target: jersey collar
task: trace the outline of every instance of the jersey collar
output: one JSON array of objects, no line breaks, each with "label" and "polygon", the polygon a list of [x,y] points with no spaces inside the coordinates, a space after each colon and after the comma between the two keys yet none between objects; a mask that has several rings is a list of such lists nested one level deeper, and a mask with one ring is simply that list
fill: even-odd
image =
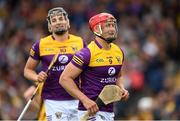
[{"label": "jersey collar", "polygon": [[102,46],[100,45],[96,39],[95,38],[95,43],[101,50],[102,48]]}]

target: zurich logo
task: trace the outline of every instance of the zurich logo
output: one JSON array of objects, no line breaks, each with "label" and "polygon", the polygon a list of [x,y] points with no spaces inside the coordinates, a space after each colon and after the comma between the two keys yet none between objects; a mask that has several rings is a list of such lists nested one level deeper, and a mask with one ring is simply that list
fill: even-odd
[{"label": "zurich logo", "polygon": [[69,59],[68,60],[68,56],[64,55],[60,55],[62,56],[58,56],[60,57],[58,58],[59,62],[63,64],[67,63]]},{"label": "zurich logo", "polygon": [[114,67],[110,67],[108,70],[108,74],[111,76],[115,74],[116,73],[116,69]]}]

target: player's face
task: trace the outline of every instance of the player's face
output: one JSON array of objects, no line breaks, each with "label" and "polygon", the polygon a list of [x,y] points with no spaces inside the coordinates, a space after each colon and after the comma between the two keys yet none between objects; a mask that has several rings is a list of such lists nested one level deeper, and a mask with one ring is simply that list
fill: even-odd
[{"label": "player's face", "polygon": [[65,17],[63,14],[59,14],[57,15],[51,16],[50,20],[51,22],[51,24],[50,24],[52,32],[53,32],[58,35],[61,35],[68,31],[69,27],[69,22]]},{"label": "player's face", "polygon": [[102,23],[101,25],[102,31],[102,36],[106,39],[111,41],[109,42],[111,42],[117,38],[117,27],[116,20],[114,19],[108,19],[107,21]]}]

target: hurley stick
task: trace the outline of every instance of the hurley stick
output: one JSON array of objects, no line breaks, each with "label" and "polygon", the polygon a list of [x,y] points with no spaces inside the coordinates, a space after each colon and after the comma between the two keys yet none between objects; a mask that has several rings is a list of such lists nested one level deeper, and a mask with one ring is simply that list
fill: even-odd
[{"label": "hurley stick", "polygon": [[[115,102],[121,100],[122,95],[122,91],[120,87],[116,85],[106,85],[101,92],[96,100],[97,101],[95,101],[99,108],[100,108],[110,103]],[[87,121],[87,120],[89,117],[88,111],[87,113],[85,113],[83,117],[81,117],[80,121]]]},{"label": "hurley stick", "polygon": [[[39,89],[40,85],[41,84],[38,84],[31,97],[24,108],[19,117],[17,120],[18,121],[20,121],[24,115],[30,105],[36,94],[38,89]],[[47,75],[57,60],[59,53],[57,53],[57,55],[56,53],[51,61],[50,65],[49,65],[47,70],[46,71]]]}]

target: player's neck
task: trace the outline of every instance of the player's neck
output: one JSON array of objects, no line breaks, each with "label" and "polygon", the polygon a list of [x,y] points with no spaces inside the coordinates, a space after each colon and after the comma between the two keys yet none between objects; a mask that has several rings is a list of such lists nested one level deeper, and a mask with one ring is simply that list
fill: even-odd
[{"label": "player's neck", "polygon": [[54,33],[52,33],[53,38],[58,41],[64,41],[68,39],[69,37],[69,33],[67,31],[66,33],[62,35],[58,35]]},{"label": "player's neck", "polygon": [[110,43],[108,43],[104,40],[100,38],[96,38],[96,39],[100,45],[101,45],[103,49],[108,50],[112,47],[111,46]]}]

